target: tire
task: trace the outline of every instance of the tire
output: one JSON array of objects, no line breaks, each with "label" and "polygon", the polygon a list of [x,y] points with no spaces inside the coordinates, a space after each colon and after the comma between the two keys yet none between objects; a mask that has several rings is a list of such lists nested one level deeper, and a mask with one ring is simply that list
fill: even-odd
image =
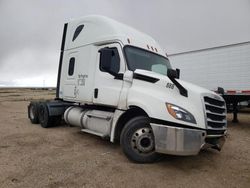
[{"label": "tire", "polygon": [[124,153],[131,161],[138,163],[150,163],[154,162],[159,159],[160,155],[159,154],[155,152],[154,136],[148,118],[143,116],[139,116],[132,119],[126,123],[124,128],[123,128],[120,139],[120,143]]},{"label": "tire", "polygon": [[30,102],[30,104],[28,106],[28,116],[32,124],[38,124],[39,122],[38,112],[39,104],[38,102]]},{"label": "tire", "polygon": [[41,103],[40,102],[39,109],[39,121],[42,127],[44,128],[48,128],[54,126],[56,122],[58,119],[58,117],[56,116],[49,116],[49,111],[47,106],[45,102]]}]

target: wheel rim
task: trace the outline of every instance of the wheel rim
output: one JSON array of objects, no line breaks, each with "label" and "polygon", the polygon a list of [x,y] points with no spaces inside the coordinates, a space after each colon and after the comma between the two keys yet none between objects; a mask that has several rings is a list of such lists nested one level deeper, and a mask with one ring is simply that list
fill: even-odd
[{"label": "wheel rim", "polygon": [[144,154],[148,154],[154,152],[154,138],[153,133],[151,128],[143,128],[136,130],[132,136],[131,143],[131,145],[134,151]]},{"label": "wheel rim", "polygon": [[29,114],[31,119],[34,119],[35,115],[34,114],[34,110],[35,110],[33,105],[30,106]]}]

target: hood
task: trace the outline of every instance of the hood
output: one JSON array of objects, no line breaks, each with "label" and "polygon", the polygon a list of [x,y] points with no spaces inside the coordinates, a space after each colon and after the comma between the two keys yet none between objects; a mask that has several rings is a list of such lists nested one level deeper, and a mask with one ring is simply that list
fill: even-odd
[{"label": "hood", "polygon": [[[181,95],[179,90],[168,77],[160,74],[149,71],[143,70],[136,70],[134,73],[141,76],[138,79],[134,78],[130,93],[134,93],[134,95],[140,96],[144,96],[144,107],[148,109],[148,113],[155,118],[169,121],[170,120],[177,123],[190,125],[190,126],[202,128],[206,128],[204,97],[207,96],[218,99],[223,101],[223,98],[214,92],[206,89],[185,81],[178,79],[176,80],[188,91],[188,97]],[[178,120],[166,115],[167,114],[165,103],[170,103],[183,108],[193,114],[195,118],[197,123],[196,125]],[[158,107],[151,107],[156,105],[162,109],[158,111]],[[144,75],[146,80],[141,79]],[[138,97],[135,101],[140,100]]]},{"label": "hood", "polygon": [[[157,85],[161,85],[165,87],[167,87],[168,82],[169,83],[173,84],[171,80],[168,77],[161,74],[150,71],[138,69],[134,71],[136,72],[134,73],[141,75],[145,75],[145,76],[157,79],[158,80],[154,83]],[[201,94],[202,93],[208,93],[218,95],[214,92],[209,90],[191,83],[178,79],[177,80],[184,88],[188,90],[188,95],[190,91],[192,94],[193,92]],[[175,85],[174,88],[178,90],[178,87],[177,89]],[[170,84],[169,87],[171,87]],[[222,99],[220,96],[219,97]]]}]

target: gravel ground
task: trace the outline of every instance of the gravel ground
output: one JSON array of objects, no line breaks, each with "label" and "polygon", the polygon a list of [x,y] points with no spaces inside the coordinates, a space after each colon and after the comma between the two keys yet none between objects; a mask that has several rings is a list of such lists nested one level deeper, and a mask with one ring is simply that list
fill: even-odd
[{"label": "gravel ground", "polygon": [[199,155],[188,157],[166,156],[159,162],[152,164],[134,164],[127,159],[122,152],[119,144],[114,144],[95,136],[84,133],[80,133],[80,129],[76,127],[71,127],[64,125],[57,127],[46,129],[42,128],[38,125],[32,125],[27,117],[27,109],[28,101],[32,99],[53,98],[54,91],[34,90],[27,89],[15,90],[0,89],[0,187],[66,187],[166,187],[242,187],[246,188],[250,186],[250,111],[246,111],[239,114],[240,123],[234,124],[231,123],[232,116],[228,114],[229,127],[227,140],[221,152],[210,150],[202,151]]}]

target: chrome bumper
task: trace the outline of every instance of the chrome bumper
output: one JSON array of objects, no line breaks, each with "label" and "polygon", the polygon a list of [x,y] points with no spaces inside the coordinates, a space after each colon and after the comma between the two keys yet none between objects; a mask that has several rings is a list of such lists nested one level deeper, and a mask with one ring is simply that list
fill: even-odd
[{"label": "chrome bumper", "polygon": [[[208,146],[205,140],[206,138],[206,131],[204,130],[199,130],[184,128],[174,127],[170,126],[151,123],[151,127],[152,127],[155,139],[155,148],[156,152],[175,155],[197,155],[201,149],[202,149],[207,146]],[[223,141],[217,143],[221,143],[217,146],[221,148],[224,142]],[[220,140],[224,140],[224,136],[218,139]]]}]

